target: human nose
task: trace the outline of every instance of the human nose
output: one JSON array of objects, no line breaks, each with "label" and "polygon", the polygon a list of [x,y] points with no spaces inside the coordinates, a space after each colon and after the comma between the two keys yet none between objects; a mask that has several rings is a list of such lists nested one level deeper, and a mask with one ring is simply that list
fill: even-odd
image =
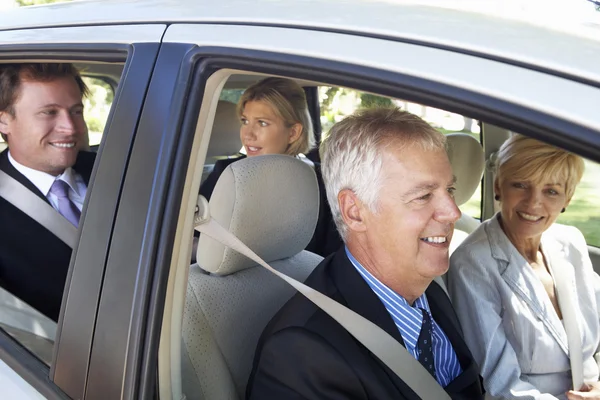
[{"label": "human nose", "polygon": [[444,198],[439,206],[437,216],[438,222],[449,223],[455,223],[461,216],[461,212],[458,207],[455,201],[454,197],[449,194]]},{"label": "human nose", "polygon": [[76,131],[76,126],[77,126],[73,116],[68,112],[60,112],[59,115],[57,123],[57,127],[59,131],[64,132],[71,133]]},{"label": "human nose", "polygon": [[254,130],[251,124],[246,124],[248,125],[242,125],[240,129],[240,135],[242,139],[255,139],[256,137]]},{"label": "human nose", "polygon": [[527,191],[527,196],[526,200],[528,205],[532,206],[536,206],[541,203],[542,195],[541,191],[536,189],[531,189]]}]

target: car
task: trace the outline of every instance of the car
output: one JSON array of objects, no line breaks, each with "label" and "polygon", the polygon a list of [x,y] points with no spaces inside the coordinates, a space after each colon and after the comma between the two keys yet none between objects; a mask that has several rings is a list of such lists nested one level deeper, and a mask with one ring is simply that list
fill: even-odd
[{"label": "car", "polygon": [[[305,88],[318,138],[323,134],[321,126],[340,118],[339,109],[356,107],[363,92],[424,113],[443,109],[439,125],[466,127],[467,135],[478,140],[451,139],[455,167],[463,161],[463,179],[476,182],[464,200],[462,228],[467,235],[478,222],[494,215],[493,171],[485,166],[512,131],[557,145],[585,157],[589,166],[587,203],[582,200],[581,222],[596,271],[600,271],[600,240],[595,242],[598,186],[594,173],[600,160],[600,15],[591,4],[572,16],[566,7],[551,15],[552,5],[522,7],[511,2],[423,1],[368,2],[364,1],[226,1],[110,0],[73,2],[10,10],[0,14],[0,62],[73,62],[85,76],[101,80],[115,92],[98,147],[90,146],[98,154],[77,234],[58,324],[30,310],[24,313],[27,330],[16,320],[2,320],[0,335],[0,394],[9,398],[94,399],[242,399],[253,349],[262,322],[237,320],[230,314],[235,302],[228,292],[216,292],[224,303],[216,310],[206,310],[194,294],[209,292],[199,285],[207,275],[190,261],[198,188],[216,160],[240,152],[235,113],[224,111],[244,89],[266,75],[293,78]],[[294,292],[290,290],[268,309],[258,311],[264,321]],[[240,349],[233,347],[247,331],[242,326],[252,327],[254,337]],[[349,98],[324,101],[327,94],[334,97],[341,87]],[[22,310],[28,306],[10,298],[3,300]],[[216,324],[225,336],[208,333]],[[252,299],[254,289],[244,286],[244,294]],[[318,151],[308,156],[318,162]]]}]

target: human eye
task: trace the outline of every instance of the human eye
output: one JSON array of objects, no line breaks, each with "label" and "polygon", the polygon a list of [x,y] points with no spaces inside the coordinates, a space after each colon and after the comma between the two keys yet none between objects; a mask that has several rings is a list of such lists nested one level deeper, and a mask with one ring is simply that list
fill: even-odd
[{"label": "human eye", "polygon": [[556,190],[552,188],[548,188],[550,189],[547,189],[547,193],[552,196],[556,196],[560,194],[559,191]]},{"label": "human eye", "polygon": [[242,125],[246,125],[248,124],[248,120],[246,118],[242,117],[241,119],[240,117],[240,120],[242,124]]},{"label": "human eye", "polygon": [[82,108],[76,108],[71,111],[71,114],[76,115],[83,115],[84,109]]},{"label": "human eye", "polygon": [[518,189],[522,189],[526,188],[526,185],[522,182],[514,182],[510,185],[513,187]]},{"label": "human eye", "polygon": [[262,120],[260,120],[258,121],[260,126],[263,127],[265,127],[269,125],[266,121]]},{"label": "human eye", "polygon": [[41,114],[47,116],[52,116],[57,115],[58,111],[55,109],[46,109],[41,111]]},{"label": "human eye", "polygon": [[432,193],[428,193],[426,194],[421,196],[415,199],[415,200],[419,202],[423,202],[427,201],[432,197]]}]

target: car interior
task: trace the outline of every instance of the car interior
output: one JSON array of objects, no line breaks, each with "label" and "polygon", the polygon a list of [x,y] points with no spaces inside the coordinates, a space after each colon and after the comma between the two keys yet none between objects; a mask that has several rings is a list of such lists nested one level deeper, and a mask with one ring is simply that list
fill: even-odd
[{"label": "car interior", "polygon": [[[295,292],[290,286],[252,261],[202,234],[198,244],[196,263],[191,265],[180,260],[190,260],[191,240],[181,240],[173,250],[184,255],[174,258],[169,282],[159,355],[159,388],[175,398],[181,398],[182,391],[188,399],[243,399],[258,338],[268,321]],[[269,157],[258,160],[247,159],[231,165],[229,174],[222,174],[209,203],[212,216],[274,268],[302,282],[323,258],[305,250],[315,228],[318,210],[318,188],[316,180],[306,173],[306,163],[287,163],[284,157]],[[498,210],[493,197],[493,172],[489,166],[495,152],[511,132],[481,121],[479,136],[464,131],[447,132],[449,158],[457,180],[455,198],[463,213],[456,225],[450,248],[451,253],[482,221],[490,217]],[[223,98],[224,93],[240,92],[265,76],[260,74],[228,70],[209,79],[197,126],[198,145],[197,172],[201,177],[197,186],[208,177],[217,159],[237,157],[242,149],[235,101]],[[77,63],[84,76],[102,80],[116,93],[123,68],[122,63]],[[34,330],[26,324],[8,321],[5,325],[18,325],[19,329],[42,335],[51,348],[36,349],[39,343],[29,348],[46,362],[50,362],[54,325],[26,309],[26,319],[41,319]],[[600,248],[590,245],[590,254],[596,271],[600,271]],[[295,79],[305,88],[320,88],[324,83]],[[3,297],[2,304],[17,310],[27,308]],[[273,194],[273,188],[285,188],[285,201]],[[88,147],[93,151],[101,151],[98,139]],[[474,199],[477,211],[464,207]],[[311,115],[316,122],[321,115]],[[39,333],[40,326],[44,327],[43,335]]]}]

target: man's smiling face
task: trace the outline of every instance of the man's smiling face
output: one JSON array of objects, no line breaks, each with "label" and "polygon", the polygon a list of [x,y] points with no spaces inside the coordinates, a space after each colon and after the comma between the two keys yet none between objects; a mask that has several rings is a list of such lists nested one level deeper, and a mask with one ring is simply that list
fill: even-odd
[{"label": "man's smiling face", "polygon": [[48,173],[55,176],[59,175],[67,168],[73,166],[87,133],[87,127],[83,117],[82,94],[74,78],[70,77],[64,77],[45,82],[22,79],[13,108],[13,114],[6,111],[0,113],[0,131],[7,136],[9,149],[12,157],[18,162],[30,168]]}]

